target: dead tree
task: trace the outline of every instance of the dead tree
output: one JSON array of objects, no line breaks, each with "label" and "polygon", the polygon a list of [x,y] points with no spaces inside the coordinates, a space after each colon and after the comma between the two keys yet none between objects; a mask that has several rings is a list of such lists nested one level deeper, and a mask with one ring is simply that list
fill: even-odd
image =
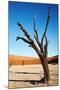
[{"label": "dead tree", "polygon": [[[45,83],[48,82],[50,80],[49,68],[48,68],[48,58],[47,59],[48,49],[47,49],[48,48],[48,41],[46,35],[48,24],[50,19],[50,7],[48,11],[48,17],[47,17],[46,27],[45,27],[45,30],[43,34],[41,41],[39,40],[38,33],[36,27],[35,27],[35,18],[33,19],[33,26],[34,26],[34,38],[37,43],[37,45],[35,43],[31,36],[28,33],[23,27],[22,24],[18,22],[17,23],[20,29],[23,32],[25,37],[19,37],[18,35],[16,39],[16,41],[20,39],[23,40],[25,43],[28,43],[28,46],[33,48],[36,52],[37,53],[41,61],[41,63],[44,71],[44,81]],[[45,45],[42,44],[44,43],[44,39],[45,39]],[[27,37],[25,38],[25,37]],[[38,46],[37,45],[38,45]]]}]

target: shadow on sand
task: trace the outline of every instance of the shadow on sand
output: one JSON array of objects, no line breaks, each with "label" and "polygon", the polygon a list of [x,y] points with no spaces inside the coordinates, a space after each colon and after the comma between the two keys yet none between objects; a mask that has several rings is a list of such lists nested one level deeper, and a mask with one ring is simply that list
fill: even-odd
[{"label": "shadow on sand", "polygon": [[34,84],[44,83],[44,77],[40,80],[31,80],[31,82],[29,83]]},{"label": "shadow on sand", "polygon": [[30,82],[30,84],[33,84],[44,83],[44,78],[40,79],[42,80],[8,80],[10,81],[14,82],[12,81],[19,82]]},{"label": "shadow on sand", "polygon": [[35,73],[31,72],[33,73],[29,72],[17,72],[9,71],[10,73],[21,74],[42,74],[40,73]]}]

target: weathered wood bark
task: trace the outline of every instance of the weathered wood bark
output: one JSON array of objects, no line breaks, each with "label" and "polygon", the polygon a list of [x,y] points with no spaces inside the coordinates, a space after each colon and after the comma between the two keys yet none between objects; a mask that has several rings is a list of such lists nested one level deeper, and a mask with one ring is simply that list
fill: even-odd
[{"label": "weathered wood bark", "polygon": [[42,63],[43,68],[44,72],[44,83],[48,83],[48,82],[50,79],[49,69],[48,65],[48,61],[46,57],[45,57]]},{"label": "weathered wood bark", "polygon": [[[21,23],[17,22],[18,25],[20,29],[23,32],[26,38],[20,37],[19,36],[16,39],[16,41],[20,39],[23,40],[24,42],[29,44],[29,47],[32,47],[35,50],[38,55],[41,61],[42,66],[44,71],[44,82],[46,83],[47,82],[50,80],[49,68],[48,68],[48,58],[47,58],[47,55],[48,55],[48,41],[46,35],[48,24],[50,19],[50,7],[48,11],[47,23],[46,23],[46,27],[44,33],[43,33],[42,39],[41,39],[41,42],[39,41],[39,37],[38,36],[37,30],[35,26],[35,18],[33,19],[34,21],[33,21],[33,25],[34,25],[34,32],[36,33],[34,35],[35,40],[37,42],[37,45],[35,44],[34,40],[31,37],[28,33],[23,27]],[[43,45],[44,39],[45,39],[45,45]],[[38,46],[37,46],[38,45]]]}]

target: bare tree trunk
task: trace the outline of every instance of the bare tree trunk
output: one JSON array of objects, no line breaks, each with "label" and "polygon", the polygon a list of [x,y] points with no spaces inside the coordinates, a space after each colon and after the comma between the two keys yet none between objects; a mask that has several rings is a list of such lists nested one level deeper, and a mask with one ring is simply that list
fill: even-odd
[{"label": "bare tree trunk", "polygon": [[47,57],[44,57],[43,61],[40,57],[41,61],[41,62],[44,72],[44,83],[48,83],[48,82],[50,79],[49,69],[48,65],[48,61]]}]

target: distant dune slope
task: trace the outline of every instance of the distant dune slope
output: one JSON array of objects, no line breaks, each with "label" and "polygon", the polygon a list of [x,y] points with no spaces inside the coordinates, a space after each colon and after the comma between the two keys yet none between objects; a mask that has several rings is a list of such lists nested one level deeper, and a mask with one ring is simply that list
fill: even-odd
[{"label": "distant dune slope", "polygon": [[[40,58],[34,57],[22,56],[9,55],[8,60],[9,58],[9,65],[22,65],[27,64],[25,65],[30,64],[38,64],[42,62],[38,59]],[[49,63],[58,63],[58,54],[57,56],[49,57],[48,58]]]}]

